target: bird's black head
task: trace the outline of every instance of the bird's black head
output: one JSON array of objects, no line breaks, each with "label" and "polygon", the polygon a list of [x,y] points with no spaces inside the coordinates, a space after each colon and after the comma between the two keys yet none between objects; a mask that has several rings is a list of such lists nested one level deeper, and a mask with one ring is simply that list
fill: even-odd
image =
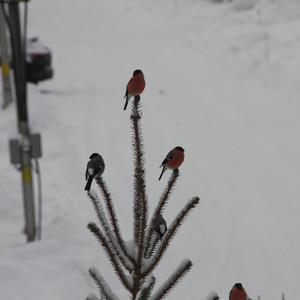
[{"label": "bird's black head", "polygon": [[178,146],[176,147],[175,148],[175,149],[181,152],[184,152],[185,151],[182,147]]},{"label": "bird's black head", "polygon": [[89,158],[92,159],[96,157],[101,156],[97,153],[92,153]]},{"label": "bird's black head", "polygon": [[142,74],[144,73],[140,70],[138,69],[133,72],[133,76],[136,76],[140,74]]},{"label": "bird's black head", "polygon": [[219,296],[217,295],[216,294],[213,298],[213,300],[219,300]]},{"label": "bird's black head", "polygon": [[237,283],[233,286],[239,290],[242,290],[243,288],[243,287],[241,283]]}]

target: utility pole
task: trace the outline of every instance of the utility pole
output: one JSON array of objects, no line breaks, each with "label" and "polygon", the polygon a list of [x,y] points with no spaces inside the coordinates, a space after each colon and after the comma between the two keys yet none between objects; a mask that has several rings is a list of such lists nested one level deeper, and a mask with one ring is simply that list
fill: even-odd
[{"label": "utility pole", "polygon": [[25,60],[24,45],[24,41],[21,36],[21,30],[19,10],[19,5],[18,1],[9,1],[7,4],[9,8],[9,16],[11,31],[12,60],[14,71],[15,87],[16,89],[17,107],[18,127],[19,131],[22,135],[28,134],[29,130],[28,118],[27,105],[27,86],[26,79]]},{"label": "utility pole", "polygon": [[5,18],[4,6],[2,4],[0,7],[0,38],[1,60],[2,77],[3,87],[3,101],[2,108],[5,109],[13,100],[11,85],[10,74],[10,63],[8,47],[7,34]]},{"label": "utility pole", "polygon": [[8,3],[9,9],[9,16],[11,24],[11,35],[12,53],[14,68],[14,73],[17,103],[18,128],[22,137],[20,145],[21,147],[21,168],[23,192],[23,200],[25,220],[25,232],[27,236],[27,242],[34,241],[36,237],[36,230],[34,204],[34,196],[32,178],[32,172],[29,135],[30,137],[30,130],[28,121],[27,100],[27,87],[26,78],[25,59],[24,46],[25,40],[21,38],[21,31],[19,9],[19,3],[16,1],[11,1]]},{"label": "utility pole", "polygon": [[19,5],[19,0],[0,0],[3,8],[4,2],[8,7],[8,15],[10,32],[12,55],[12,61],[16,94],[16,101],[18,125],[18,129],[21,136],[19,143],[19,148],[15,151],[19,152],[20,160],[21,177],[23,190],[23,200],[25,223],[25,233],[27,236],[27,241],[30,242],[36,240],[36,226],[34,204],[34,195],[32,177],[32,166],[31,162],[32,154],[32,147],[30,139],[30,129],[28,120],[27,101],[27,88],[25,62],[25,42],[26,44],[25,35],[22,39],[21,32]]}]

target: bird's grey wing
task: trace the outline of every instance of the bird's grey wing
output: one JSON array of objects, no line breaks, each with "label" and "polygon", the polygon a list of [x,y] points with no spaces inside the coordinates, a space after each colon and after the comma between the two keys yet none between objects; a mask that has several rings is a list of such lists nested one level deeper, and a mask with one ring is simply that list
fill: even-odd
[{"label": "bird's grey wing", "polygon": [[174,151],[172,149],[167,155],[161,165],[162,167],[164,165],[171,160],[172,160],[172,159],[174,155]]}]

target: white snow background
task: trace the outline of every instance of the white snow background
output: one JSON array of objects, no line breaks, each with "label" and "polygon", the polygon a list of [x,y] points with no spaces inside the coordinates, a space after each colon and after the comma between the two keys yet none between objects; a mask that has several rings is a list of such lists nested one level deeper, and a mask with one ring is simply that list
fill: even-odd
[{"label": "white snow background", "polygon": [[86,228],[88,221],[96,219],[92,206],[84,191],[84,174],[88,156],[93,152],[102,153],[106,163],[104,177],[111,191],[123,234],[127,240],[132,238],[132,177],[133,169],[129,123],[130,110],[123,111],[125,86],[135,68],[144,70],[147,85],[142,97],[143,117],[142,121],[145,145],[148,192],[151,210],[156,203],[168,179],[169,172],[158,182],[159,166],[168,151],[179,144],[186,149],[186,159],[181,168],[181,176],[165,212],[165,218],[169,223],[187,200],[196,195],[200,196],[200,203],[181,228],[156,271],[157,278],[156,289],[186,256],[194,262],[192,270],[173,291],[167,299],[202,300],[212,290],[216,290],[222,299],[226,300],[230,289],[235,282],[242,282],[250,296],[254,298],[261,294],[261,300],[277,300],[284,291],[287,300],[297,300],[300,274],[300,206],[299,201],[300,159],[300,0],[277,0],[237,1],[220,4],[202,0],[63,0],[40,0],[29,2],[29,36],[37,36],[52,49],[56,78],[36,86],[30,85],[28,101],[31,130],[42,134],[43,146],[42,170],[44,211],[43,218],[43,238],[41,242],[26,244],[23,230],[23,216],[20,174],[9,164],[8,138],[16,135],[16,114],[14,104],[0,114],[0,192],[0,300],[83,300],[88,293],[98,291],[88,274],[88,268],[94,265],[107,280],[115,293],[122,299],[128,299],[127,293],[119,283],[100,245]]}]

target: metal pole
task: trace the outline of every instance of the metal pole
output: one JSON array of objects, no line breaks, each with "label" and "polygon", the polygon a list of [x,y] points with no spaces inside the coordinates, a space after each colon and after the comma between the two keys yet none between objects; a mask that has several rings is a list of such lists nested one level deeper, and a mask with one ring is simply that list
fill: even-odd
[{"label": "metal pole", "polygon": [[30,242],[36,240],[36,224],[35,220],[34,199],[33,183],[32,176],[31,156],[30,149],[30,144],[28,136],[24,135],[21,146],[21,157],[22,161],[21,168],[22,179],[23,193],[24,213],[25,217],[25,233],[27,236],[27,241]]},{"label": "metal pole", "polygon": [[10,62],[8,50],[7,34],[5,16],[4,5],[5,4],[1,3],[0,8],[0,37],[1,57],[1,61],[3,88],[3,101],[2,108],[4,109],[13,101],[11,85],[10,76]]},{"label": "metal pole", "polygon": [[37,227],[37,239],[40,240],[41,240],[42,236],[42,185],[40,168],[38,159],[35,159],[35,165],[37,176],[37,180],[38,198],[38,208]]},{"label": "metal pole", "polygon": [[30,130],[28,122],[27,101],[27,94],[26,75],[24,46],[22,45],[19,9],[19,3],[15,1],[8,2],[9,10],[9,15],[11,26],[11,37],[12,53],[14,74],[16,91],[16,96],[18,123],[18,129],[22,136],[21,145],[21,167],[23,191],[23,197],[25,221],[25,232],[27,236],[27,242],[34,241],[36,237],[36,230],[34,206],[34,198],[32,178],[31,153],[29,136],[30,134]]},{"label": "metal pole", "polygon": [[27,107],[27,90],[26,81],[25,58],[25,53],[23,53],[23,49],[21,35],[21,31],[19,11],[19,3],[12,1],[6,4],[9,6],[9,16],[11,27],[11,40],[12,56],[12,60],[14,72],[15,83],[17,103],[18,127],[20,134],[29,134],[28,118]]}]

